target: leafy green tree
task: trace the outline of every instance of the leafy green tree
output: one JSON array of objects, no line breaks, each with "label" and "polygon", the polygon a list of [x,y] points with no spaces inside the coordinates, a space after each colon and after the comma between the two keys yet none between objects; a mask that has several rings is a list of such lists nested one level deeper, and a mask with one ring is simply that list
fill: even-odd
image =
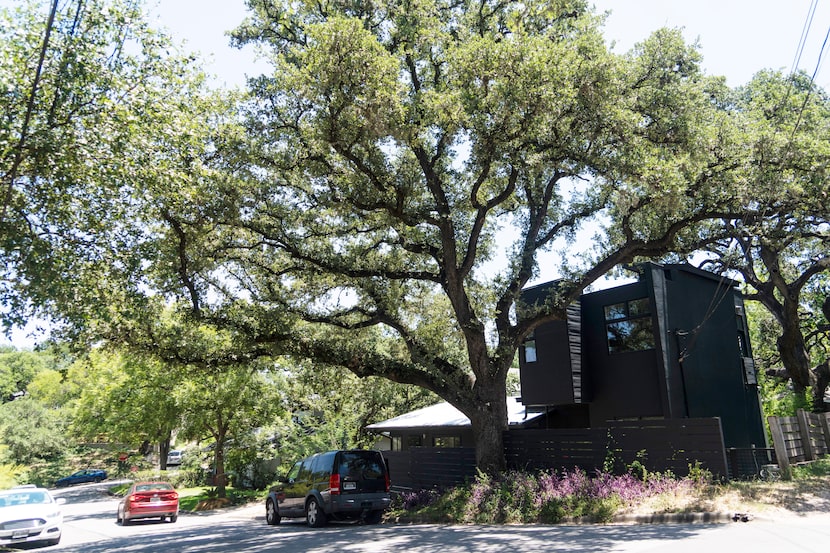
[{"label": "leafy green tree", "polygon": [[241,441],[254,430],[268,424],[284,410],[277,386],[269,372],[269,367],[261,364],[246,364],[233,367],[226,366],[219,368],[198,367],[192,366],[183,368],[187,376],[176,389],[176,395],[182,419],[182,423],[179,435],[186,439],[202,441],[212,439],[214,480],[219,497],[225,498],[228,481],[225,465],[226,448],[237,438]]},{"label": "leafy green tree", "polygon": [[66,431],[61,411],[47,408],[35,400],[26,397],[0,405],[0,442],[7,447],[8,461],[14,464],[26,465],[37,459],[52,459],[63,453],[66,443]]},{"label": "leafy green tree", "polygon": [[68,405],[73,398],[70,398],[66,392],[66,386],[64,385],[62,372],[52,369],[45,369],[37,374],[27,387],[27,392],[29,396],[43,404],[45,406],[56,409]]},{"label": "leafy green tree", "polygon": [[52,357],[45,352],[19,351],[12,347],[1,347],[0,352],[0,402],[5,402],[12,399],[13,394],[20,392],[26,392],[28,387],[38,374],[50,368],[53,363]]},{"label": "leafy green tree", "polygon": [[4,326],[23,324],[34,312],[51,319],[54,325],[110,320],[114,315],[113,305],[127,306],[131,291],[142,285],[134,273],[144,245],[152,240],[152,227],[143,215],[147,210],[158,220],[158,208],[139,202],[161,178],[174,187],[198,170],[207,118],[219,114],[219,110],[204,110],[203,75],[191,57],[177,55],[169,39],[148,26],[139,2],[124,0],[71,0],[64,2],[24,0],[11,9],[0,9],[0,154],[0,313]]},{"label": "leafy green tree", "polygon": [[[206,319],[237,330],[245,340],[325,365],[343,366],[361,377],[378,376],[428,389],[458,407],[472,422],[479,468],[490,471],[503,467],[502,431],[506,428],[506,381],[520,342],[540,324],[564,317],[565,309],[587,286],[622,262],[666,252],[687,225],[736,212],[746,193],[726,163],[735,147],[735,131],[720,101],[726,98],[724,82],[701,75],[697,50],[684,44],[678,31],[660,30],[625,57],[608,53],[599,30],[600,20],[580,1],[385,3],[290,3],[250,0],[252,15],[234,34],[238,43],[257,42],[271,50],[274,73],[253,81],[248,133],[238,145],[226,140],[222,160],[233,186],[204,188],[193,197],[212,195],[212,226],[173,215],[190,241],[180,271],[183,291],[201,290],[192,307]],[[519,306],[520,291],[539,271],[540,254],[576,246],[577,231],[597,222],[610,230],[581,252],[583,257],[561,254],[562,286],[541,306]],[[491,264],[503,256],[506,261],[498,272]]]},{"label": "leafy green tree", "polygon": [[286,369],[284,397],[291,419],[285,421],[275,431],[279,439],[280,459],[284,464],[316,452],[333,449],[373,447],[379,438],[364,429],[367,425],[400,415],[412,410],[436,403],[436,396],[424,389],[395,383],[378,377],[359,378],[341,368],[322,366],[306,363]]},{"label": "leafy green tree", "polygon": [[84,385],[75,406],[72,427],[77,435],[91,438],[102,436],[114,443],[141,444],[147,442],[159,444],[161,469],[165,469],[172,433],[179,426],[181,419],[175,391],[179,384],[180,374],[156,360],[135,354],[96,349],[70,369],[70,380],[82,377]]},{"label": "leafy green tree", "polygon": [[804,396],[801,404],[808,403],[807,390],[813,388],[812,403],[817,410],[825,410],[824,395],[830,376],[826,363],[826,349],[817,347],[827,336],[826,320],[820,309],[830,290],[830,208],[827,188],[830,181],[830,98],[804,74],[788,76],[765,70],[736,92],[735,109],[748,129],[744,177],[759,192],[739,219],[725,221],[724,225],[714,227],[704,250],[712,256],[705,264],[721,272],[735,272],[749,287],[745,298],[761,303],[772,315],[780,327],[776,341],[777,356],[798,395]]}]

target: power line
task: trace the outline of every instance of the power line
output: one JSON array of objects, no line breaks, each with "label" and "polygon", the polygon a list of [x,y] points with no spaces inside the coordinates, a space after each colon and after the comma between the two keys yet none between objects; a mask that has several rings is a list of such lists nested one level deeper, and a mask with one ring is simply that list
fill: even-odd
[{"label": "power line", "polygon": [[807,40],[809,33],[818,4],[818,0],[812,0],[805,21],[800,39],[796,49],[796,53],[791,67],[790,74],[794,73],[797,71]]},{"label": "power line", "polygon": [[798,118],[791,134],[790,141],[793,139],[802,119],[803,113],[809,100],[811,94],[813,90],[816,76],[822,63],[822,58],[829,39],[830,39],[830,26],[828,29],[821,47],[815,69],[811,76],[809,86],[799,112]]}]

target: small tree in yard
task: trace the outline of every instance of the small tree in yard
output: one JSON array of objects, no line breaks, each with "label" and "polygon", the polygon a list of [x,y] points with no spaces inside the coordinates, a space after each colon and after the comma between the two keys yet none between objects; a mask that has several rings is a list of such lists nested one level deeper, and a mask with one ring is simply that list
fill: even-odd
[{"label": "small tree in yard", "polygon": [[226,448],[230,446],[232,440],[270,422],[276,413],[282,410],[281,398],[275,393],[276,389],[262,366],[245,365],[233,367],[223,367],[217,370],[204,367],[186,367],[188,376],[176,393],[183,421],[180,435],[184,438],[203,441],[207,438],[212,440],[214,482],[220,498],[225,498],[228,481],[225,465]]}]

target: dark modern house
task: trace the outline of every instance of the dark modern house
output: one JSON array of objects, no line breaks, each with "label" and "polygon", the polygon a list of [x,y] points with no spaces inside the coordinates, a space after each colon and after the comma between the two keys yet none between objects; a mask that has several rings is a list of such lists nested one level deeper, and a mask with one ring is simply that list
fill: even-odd
[{"label": "dark modern house", "polygon": [[[735,281],[685,264],[669,265],[646,263],[637,266],[638,281],[582,295],[568,310],[567,320],[545,323],[528,336],[519,351],[521,398],[509,399],[510,418],[505,437],[507,463],[515,468],[581,467],[586,470],[603,467],[611,451],[623,463],[630,463],[638,453],[647,450],[652,469],[682,471],[698,461],[717,474],[734,477],[754,475],[768,449],[742,296]],[[472,435],[467,417],[444,403],[367,427],[385,436],[384,443],[408,484],[421,486],[442,475],[457,482],[475,472],[472,467],[448,469],[472,462]],[[553,282],[525,289],[521,300],[529,306],[545,301],[558,285]]]},{"label": "dark modern house", "polygon": [[[547,428],[587,428],[607,426],[607,421],[720,417],[726,448],[766,447],[766,440],[742,297],[735,281],[686,265],[663,265],[648,263],[638,265],[639,281],[583,295],[569,311],[568,320],[543,324],[525,342],[519,354],[522,401],[526,406],[545,409]],[[524,301],[531,304],[544,299],[555,282],[524,290]]]}]

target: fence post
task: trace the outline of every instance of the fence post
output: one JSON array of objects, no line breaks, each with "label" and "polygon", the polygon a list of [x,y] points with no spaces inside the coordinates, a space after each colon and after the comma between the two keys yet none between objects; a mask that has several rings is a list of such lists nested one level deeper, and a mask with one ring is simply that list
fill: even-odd
[{"label": "fence post", "polygon": [[778,417],[774,416],[768,416],[768,420],[771,434],[776,455],[776,459],[781,472],[782,478],[786,480],[791,480],[792,476],[789,460],[789,454],[786,445],[782,428]]},{"label": "fence post", "polygon": [[797,414],[798,425],[805,457],[805,461],[811,461],[815,459],[815,455],[810,433],[810,423],[807,411],[803,409],[798,409]]},{"label": "fence post", "polygon": [[827,418],[830,417],[830,413],[819,413],[819,415],[825,444],[825,451],[830,453],[830,420]]}]

